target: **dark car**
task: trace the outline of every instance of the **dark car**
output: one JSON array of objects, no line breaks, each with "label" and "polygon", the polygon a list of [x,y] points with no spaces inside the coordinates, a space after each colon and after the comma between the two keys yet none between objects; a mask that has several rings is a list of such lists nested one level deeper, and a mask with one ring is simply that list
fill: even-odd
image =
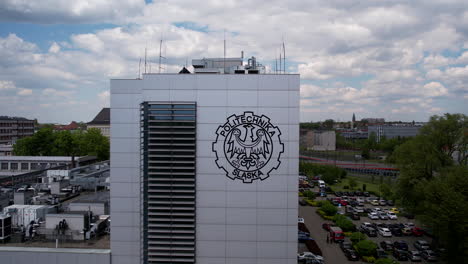
[{"label": "dark car", "polygon": [[394,249],[407,251],[408,249],[408,244],[404,241],[395,241],[393,244]]},{"label": "dark car", "polygon": [[383,250],[388,251],[392,250],[393,247],[392,242],[387,240],[388,241],[382,241],[380,242],[380,246]]},{"label": "dark car", "polygon": [[377,237],[377,233],[376,229],[372,228],[373,227],[369,227],[363,230],[366,235],[367,233],[367,236],[372,237]]},{"label": "dark car", "polygon": [[366,197],[370,197],[370,193],[368,192],[363,192],[363,195]]},{"label": "dark car", "polygon": [[346,249],[351,249],[353,248],[351,243],[349,242],[344,242],[346,241],[340,243],[340,247],[342,250],[343,251],[348,250]]},{"label": "dark car", "polygon": [[421,251],[430,249],[430,246],[428,242],[424,240],[419,240],[414,243],[414,246],[416,249]]},{"label": "dark car", "polygon": [[347,213],[348,217],[349,217],[353,220],[360,220],[360,217],[358,213],[356,212],[349,212]]},{"label": "dark car", "polygon": [[300,199],[302,200],[299,200],[299,204],[302,206],[306,206],[307,204],[304,200]]},{"label": "dark car", "polygon": [[394,206],[394,201],[390,200],[387,200],[387,205],[390,206]]},{"label": "dark car", "polygon": [[388,256],[388,254],[384,251],[386,250],[381,249],[377,249],[375,255],[376,258],[378,259],[383,258],[387,258]]},{"label": "dark car", "polygon": [[343,193],[338,191],[338,192],[333,193],[335,194],[335,196],[340,197],[344,194]]},{"label": "dark car", "polygon": [[401,228],[397,227],[391,227],[389,228],[393,236],[395,236],[399,237],[403,236],[403,234],[401,230]]},{"label": "dark car", "polygon": [[356,252],[357,251],[355,251],[351,249],[346,249],[344,252],[344,253],[348,260],[352,261],[356,261],[360,259],[359,258]]},{"label": "dark car", "polygon": [[355,194],[357,196],[361,196],[364,194],[360,191],[356,191]]},{"label": "dark car", "polygon": [[421,252],[421,254],[422,258],[429,262],[433,262],[437,261],[437,256],[435,252],[431,250],[425,250]]},{"label": "dark car", "polygon": [[408,261],[408,255],[407,251],[395,249],[393,252],[393,256],[399,261]]}]

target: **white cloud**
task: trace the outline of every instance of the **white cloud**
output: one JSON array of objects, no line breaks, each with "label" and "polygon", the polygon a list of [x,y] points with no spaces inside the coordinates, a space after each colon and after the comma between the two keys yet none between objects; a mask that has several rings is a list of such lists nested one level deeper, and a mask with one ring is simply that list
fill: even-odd
[{"label": "white cloud", "polygon": [[61,48],[60,48],[59,44],[55,43],[57,42],[52,42],[54,43],[50,46],[49,51],[49,53],[57,53],[59,52]]},{"label": "white cloud", "polygon": [[425,95],[431,97],[443,96],[448,94],[448,90],[442,84],[438,82],[432,82],[428,83],[423,86]]},{"label": "white cloud", "polygon": [[11,81],[0,80],[0,90],[12,90],[16,89],[16,88],[15,84]]},{"label": "white cloud", "polygon": [[20,88],[18,92],[17,93],[18,95],[23,96],[28,96],[33,94],[33,93],[32,89],[28,89]]}]

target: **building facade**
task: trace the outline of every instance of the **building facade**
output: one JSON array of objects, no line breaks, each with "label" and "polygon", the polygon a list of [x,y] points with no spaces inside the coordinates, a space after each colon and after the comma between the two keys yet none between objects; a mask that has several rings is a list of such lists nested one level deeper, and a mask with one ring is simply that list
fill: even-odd
[{"label": "building facade", "polygon": [[35,121],[20,117],[14,117],[0,116],[0,145],[12,145],[19,139],[24,137],[31,136],[34,134],[35,125]]},{"label": "building facade", "polygon": [[299,74],[246,74],[242,74],[145,74],[142,79],[130,80],[111,80],[111,200],[112,232],[111,239],[112,263],[297,263],[297,185],[299,145]]},{"label": "building facade", "polygon": [[301,129],[300,134],[300,141],[301,147],[305,147],[307,149],[321,151],[332,151],[336,150],[336,136],[335,131],[323,131],[319,130]]},{"label": "building facade", "polygon": [[402,137],[413,137],[417,135],[421,126],[405,125],[407,126],[399,125],[380,125],[376,126],[369,126],[368,129],[368,136],[369,136],[373,133],[375,133],[377,139],[377,143],[381,141],[382,137],[384,137],[388,139]]},{"label": "building facade", "polygon": [[103,108],[96,116],[92,121],[87,123],[87,129],[95,128],[100,130],[102,135],[107,136],[105,137],[110,137],[110,108]]}]

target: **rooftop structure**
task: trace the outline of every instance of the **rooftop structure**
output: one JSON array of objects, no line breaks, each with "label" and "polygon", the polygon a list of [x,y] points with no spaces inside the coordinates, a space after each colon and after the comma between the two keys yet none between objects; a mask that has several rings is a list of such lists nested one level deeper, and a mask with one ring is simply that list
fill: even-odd
[{"label": "rooftop structure", "polygon": [[243,58],[210,58],[196,59],[192,60],[192,64],[196,73],[199,74],[207,73],[216,74],[222,73],[220,74],[261,74],[265,73],[265,66],[258,63],[255,57],[250,57],[246,65],[243,64]]},{"label": "rooftop structure", "polygon": [[103,108],[95,117],[92,121],[87,123],[87,129],[94,128],[96,128],[100,130],[103,135],[109,137],[110,135],[110,108]]}]

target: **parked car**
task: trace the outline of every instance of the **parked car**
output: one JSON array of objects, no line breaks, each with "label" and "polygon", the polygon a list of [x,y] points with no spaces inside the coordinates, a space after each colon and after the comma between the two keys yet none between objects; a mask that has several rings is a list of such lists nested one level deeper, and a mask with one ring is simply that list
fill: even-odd
[{"label": "parked car", "polygon": [[408,250],[408,246],[406,242],[401,240],[399,241],[395,241],[393,244],[393,248],[395,249],[407,251]]},{"label": "parked car", "polygon": [[366,234],[368,235],[366,236],[373,237],[377,237],[377,233],[376,229],[375,229],[371,227],[367,228],[364,232]]},{"label": "parked car", "polygon": [[386,213],[388,214],[387,215],[390,220],[397,220],[398,218],[396,214],[390,211]]},{"label": "parked car", "polygon": [[388,254],[384,251],[386,250],[381,249],[377,249],[375,255],[376,258],[378,259],[383,258],[387,258],[388,256]]},{"label": "parked car", "polygon": [[390,226],[389,228],[392,233],[393,236],[395,236],[399,237],[403,235],[403,234],[400,227],[396,226]]},{"label": "parked car", "polygon": [[437,256],[435,252],[431,250],[425,250],[421,252],[421,257],[425,260],[429,262],[433,262],[437,261]]},{"label": "parked car", "polygon": [[357,196],[361,196],[364,194],[360,191],[356,191],[355,194]]},{"label": "parked car", "polygon": [[408,227],[405,227],[401,229],[401,230],[403,234],[404,235],[408,236],[412,234],[412,229]]},{"label": "parked car", "polygon": [[381,220],[387,220],[389,219],[388,215],[384,212],[380,212],[379,211],[378,216]]},{"label": "parked car", "polygon": [[381,249],[387,251],[388,251],[392,250],[393,246],[391,241],[385,240],[386,241],[381,241],[380,244]]},{"label": "parked car", "polygon": [[331,226],[333,226],[333,224],[327,223],[323,223],[322,226],[322,228],[326,230],[327,231],[329,231]]},{"label": "parked car", "polygon": [[322,263],[323,261],[323,257],[318,255],[316,255],[310,252],[305,252],[298,254],[298,260],[302,261],[311,259],[314,260],[314,259],[321,260]]},{"label": "parked car", "polygon": [[422,258],[421,259],[421,255],[419,251],[413,250],[415,251],[409,251],[409,259],[413,262],[421,262]]},{"label": "parked car", "polygon": [[360,206],[355,207],[354,209],[356,213],[364,213],[364,208],[363,207],[359,205]]},{"label": "parked car", "polygon": [[370,193],[368,192],[363,192],[363,196],[368,197],[370,196]]},{"label": "parked car", "polygon": [[392,235],[391,231],[387,228],[382,228],[382,227],[378,229],[379,234],[384,237],[391,237]]},{"label": "parked car", "polygon": [[393,254],[394,257],[399,261],[408,261],[408,255],[407,251],[396,249],[394,249]]},{"label": "parked car", "polygon": [[386,205],[390,206],[394,206],[394,201],[393,200],[389,200],[385,202],[388,204]]},{"label": "parked car", "polygon": [[353,248],[351,243],[349,242],[343,241],[345,242],[341,242],[340,245],[341,250],[344,251],[348,249],[352,249]]},{"label": "parked car", "polygon": [[379,201],[377,200],[372,200],[370,203],[373,205],[378,206],[379,205]]},{"label": "parked car", "polygon": [[347,216],[353,220],[360,220],[360,216],[357,212],[353,211],[354,212],[349,212],[348,211]]},{"label": "parked car", "polygon": [[379,218],[378,214],[374,212],[370,212],[372,213],[368,213],[368,217],[373,220],[378,220]]},{"label": "parked car", "polygon": [[331,225],[329,232],[330,236],[330,240],[333,242],[337,242],[344,241],[344,234],[341,228],[340,227],[332,226]]},{"label": "parked car", "polygon": [[412,235],[415,236],[419,237],[424,235],[424,231],[421,228],[415,227],[412,230]]},{"label": "parked car", "polygon": [[365,202],[363,198],[359,198],[355,201],[357,201],[359,206],[364,206],[364,202]]},{"label": "parked car", "polygon": [[401,212],[397,209],[399,208],[392,208],[388,211],[395,213],[395,214],[399,214]]},{"label": "parked car", "polygon": [[305,201],[302,199],[299,200],[299,205],[304,206],[308,205],[307,204],[306,201]]},{"label": "parked car", "polygon": [[343,193],[338,191],[338,192],[333,193],[335,194],[335,196],[340,197],[344,194]]},{"label": "parked car", "polygon": [[357,251],[355,251],[351,249],[346,249],[344,252],[344,253],[348,260],[352,261],[356,261],[360,259],[359,258],[356,252]]},{"label": "parked car", "polygon": [[424,240],[418,240],[414,243],[414,247],[419,250],[421,251],[430,249],[430,246],[428,242]]},{"label": "parked car", "polygon": [[381,199],[380,201],[379,199],[379,205],[386,206],[384,205],[388,205],[387,204],[386,200]]}]

